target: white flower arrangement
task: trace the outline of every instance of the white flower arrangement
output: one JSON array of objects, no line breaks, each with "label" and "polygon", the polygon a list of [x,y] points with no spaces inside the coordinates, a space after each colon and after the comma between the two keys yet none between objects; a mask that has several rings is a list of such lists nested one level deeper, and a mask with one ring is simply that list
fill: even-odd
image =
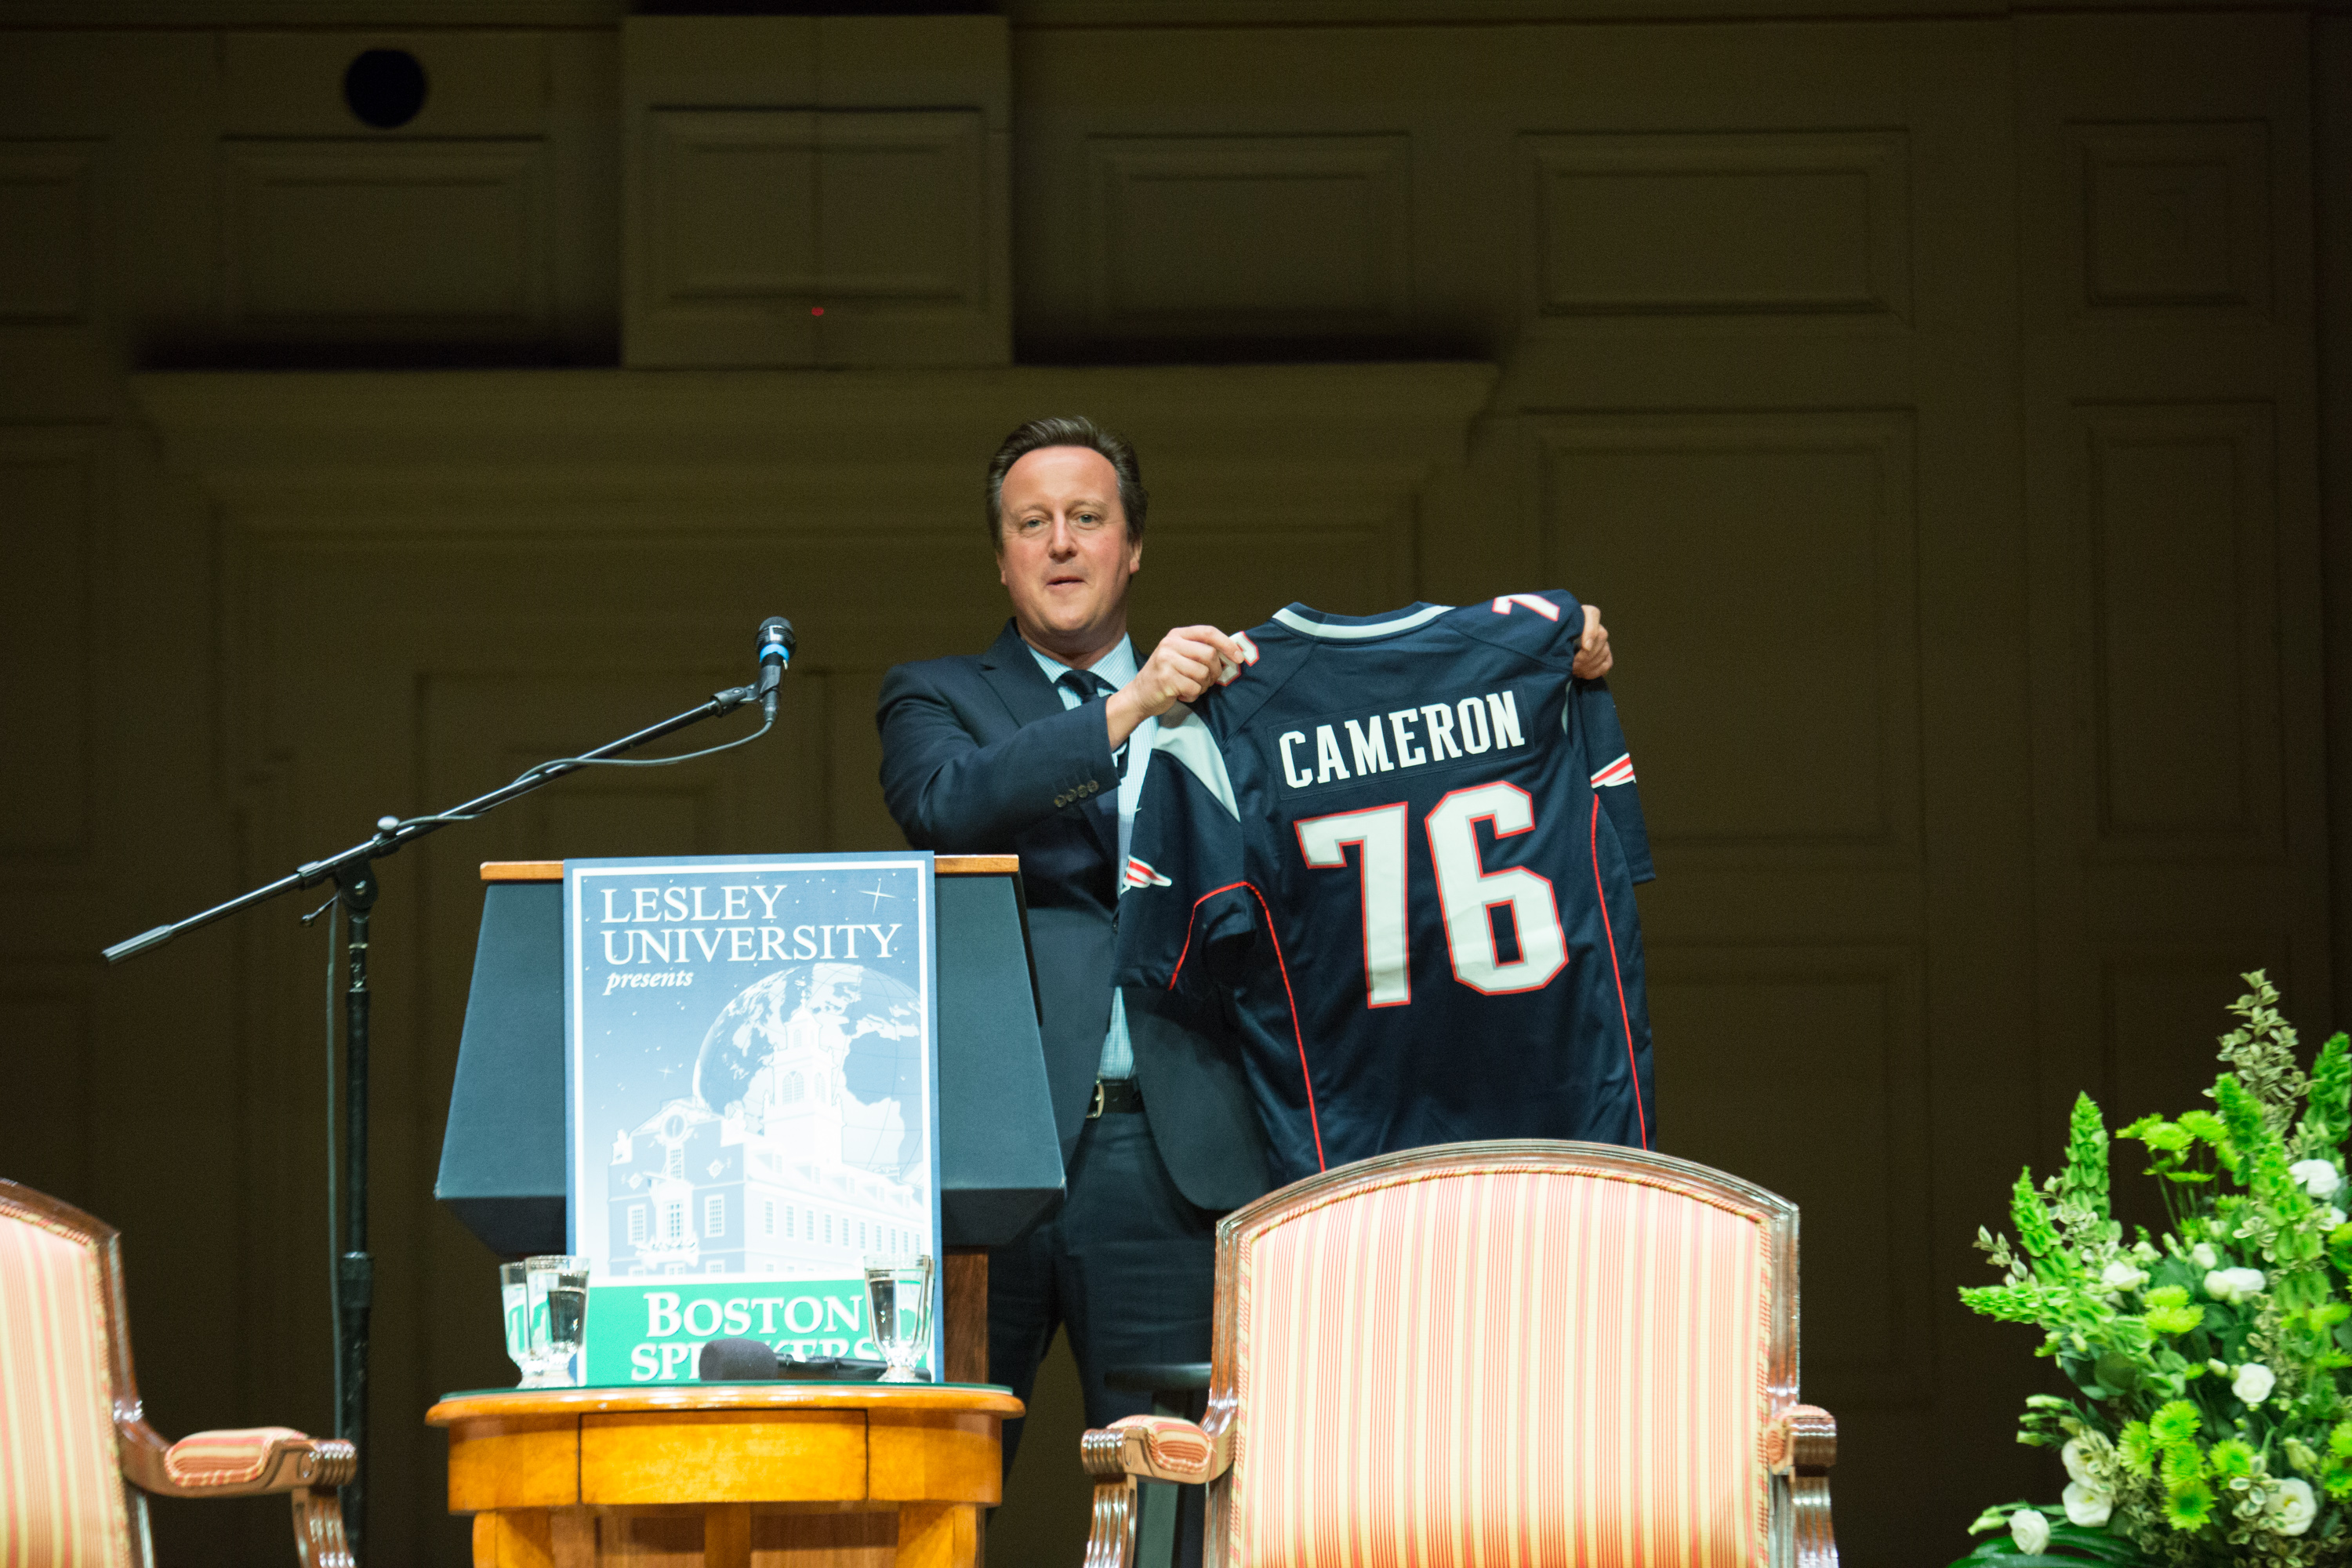
[{"label": "white flower arrangement", "polygon": [[2170,1568],[2308,1568],[2352,1563],[2352,1226],[2345,1217],[2345,1144],[2352,1125],[2352,1041],[2337,1034],[2305,1072],[2297,1065],[2294,1033],[2275,1012],[2276,992],[2258,971],[2234,1008],[2244,1023],[2222,1038],[2212,1109],[2140,1120],[2113,1136],[2142,1143],[2168,1199],[2170,1230],[2126,1241],[2109,1209],[2109,1132],[2088,1096],[2076,1099],[2063,1171],[2038,1185],[2024,1173],[2011,1194],[2015,1239],[1979,1230],[1979,1244],[2005,1274],[2001,1283],[1961,1291],[1969,1306],[1995,1319],[2034,1325],[2077,1397],[2031,1396],[2019,1440],[2058,1448],[2068,1479],[2060,1506],[2011,1503],[1987,1510],[1970,1528],[1990,1537],[1960,1563],[1978,1568],[2020,1558]]}]

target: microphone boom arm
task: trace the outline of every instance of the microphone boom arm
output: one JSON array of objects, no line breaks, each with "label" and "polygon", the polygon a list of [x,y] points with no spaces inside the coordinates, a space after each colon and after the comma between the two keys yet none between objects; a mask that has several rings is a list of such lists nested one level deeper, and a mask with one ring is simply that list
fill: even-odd
[{"label": "microphone boom arm", "polygon": [[407,844],[453,822],[478,816],[600,759],[619,755],[709,718],[723,714],[757,699],[756,684],[723,689],[695,708],[562,763],[530,770],[514,781],[446,811],[407,820],[331,856],[305,864],[293,872],[199,913],[150,930],[102,950],[106,962],[115,964],[179,936],[292,890],[335,880],[366,863],[394,854]]}]

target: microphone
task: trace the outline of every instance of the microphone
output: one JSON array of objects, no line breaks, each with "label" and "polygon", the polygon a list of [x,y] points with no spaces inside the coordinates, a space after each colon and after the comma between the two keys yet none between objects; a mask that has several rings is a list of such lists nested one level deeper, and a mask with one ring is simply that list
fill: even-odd
[{"label": "microphone", "polygon": [[778,709],[781,678],[789,666],[791,656],[796,646],[796,636],[791,622],[782,616],[770,616],[761,624],[755,649],[760,670],[755,692],[761,701],[763,723],[772,723]]},{"label": "microphone", "polygon": [[700,1348],[697,1363],[697,1379],[706,1382],[772,1381],[780,1378],[779,1359],[774,1350],[759,1340],[744,1338],[723,1338],[709,1341]]}]

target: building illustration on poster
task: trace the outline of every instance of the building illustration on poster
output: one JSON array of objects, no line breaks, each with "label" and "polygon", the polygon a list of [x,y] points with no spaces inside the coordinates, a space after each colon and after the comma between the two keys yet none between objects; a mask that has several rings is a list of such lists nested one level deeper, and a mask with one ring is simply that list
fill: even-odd
[{"label": "building illustration on poster", "polygon": [[566,863],[572,1249],[590,1258],[600,1286],[691,1277],[751,1280],[856,1279],[867,1256],[938,1251],[935,1041],[929,856],[906,853]]},{"label": "building illustration on poster", "polygon": [[781,967],[737,993],[709,1027],[695,1061],[691,1090],[613,1138],[607,1186],[610,1277],[746,1275],[757,1278],[854,1274],[867,1253],[925,1251],[927,1161],[911,1144],[900,1100],[864,1100],[854,1091],[847,1068],[851,1057],[903,1056],[922,1047],[917,998],[901,984],[858,963],[814,962]]}]

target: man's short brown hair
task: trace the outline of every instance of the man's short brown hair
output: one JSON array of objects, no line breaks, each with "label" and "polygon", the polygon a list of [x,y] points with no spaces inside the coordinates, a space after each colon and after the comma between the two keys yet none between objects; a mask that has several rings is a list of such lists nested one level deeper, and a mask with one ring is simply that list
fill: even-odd
[{"label": "man's short brown hair", "polygon": [[989,465],[985,491],[986,512],[992,547],[1002,551],[1001,490],[1005,475],[1018,459],[1031,451],[1052,447],[1076,447],[1095,451],[1109,461],[1118,477],[1118,496],[1129,543],[1139,540],[1144,531],[1148,495],[1140,480],[1139,467],[1131,446],[1120,436],[1083,416],[1054,416],[1030,420],[1006,437]]}]

